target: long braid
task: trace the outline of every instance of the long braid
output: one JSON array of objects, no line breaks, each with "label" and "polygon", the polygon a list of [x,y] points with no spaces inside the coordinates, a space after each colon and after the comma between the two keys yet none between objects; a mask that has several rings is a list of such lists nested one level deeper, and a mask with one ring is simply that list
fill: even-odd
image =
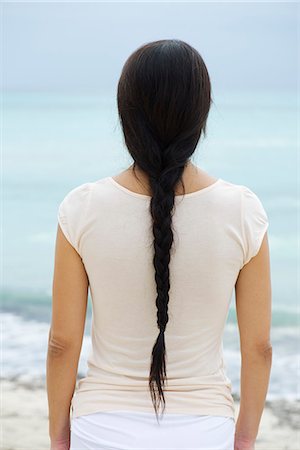
[{"label": "long braid", "polygon": [[152,350],[149,381],[149,386],[157,420],[159,407],[163,401],[163,413],[165,409],[165,398],[163,389],[167,380],[166,367],[166,361],[167,355],[165,341],[165,330],[169,319],[168,314],[168,310],[170,283],[170,277],[169,268],[171,248],[173,242],[172,213],[174,206],[175,195],[174,191],[176,186],[181,179],[184,167],[184,165],[177,167],[168,167],[162,170],[160,176],[151,178],[150,184],[153,193],[150,204],[150,210],[153,222],[152,229],[154,238],[153,243],[154,252],[153,261],[157,291],[156,303],[157,311],[157,324],[159,329],[159,333]]},{"label": "long braid", "polygon": [[165,409],[164,387],[167,380],[165,331],[169,319],[168,312],[170,281],[169,265],[173,240],[172,219],[175,200],[175,190],[180,180],[184,190],[182,179],[183,171],[195,150],[201,134],[206,134],[206,122],[211,102],[211,91],[209,75],[202,57],[191,45],[179,40],[171,39],[151,42],[144,45],[131,54],[124,65],[118,85],[118,104],[119,116],[127,148],[134,161],[133,172],[136,166],[148,177],[151,193],[150,212],[152,219],[153,243],[153,261],[156,291],[157,322],[159,333],[152,350],[149,379],[149,385],[151,397],[157,420],[159,408],[163,402],[163,413]]}]

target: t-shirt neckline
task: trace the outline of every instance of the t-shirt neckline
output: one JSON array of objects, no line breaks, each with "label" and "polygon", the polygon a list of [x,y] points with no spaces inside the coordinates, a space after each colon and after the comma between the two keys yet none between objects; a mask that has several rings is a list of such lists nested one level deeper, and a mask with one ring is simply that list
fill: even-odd
[{"label": "t-shirt neckline", "polygon": [[[189,193],[178,195],[175,196],[175,200],[177,198],[182,199],[183,197],[186,198],[198,197],[212,190],[222,182],[223,180],[222,178],[218,178],[215,182],[206,187],[196,191]],[[142,199],[147,200],[149,201],[152,197],[148,195],[144,194],[142,194],[132,191],[115,181],[112,176],[107,176],[107,180],[116,187],[126,193],[134,197]]]}]

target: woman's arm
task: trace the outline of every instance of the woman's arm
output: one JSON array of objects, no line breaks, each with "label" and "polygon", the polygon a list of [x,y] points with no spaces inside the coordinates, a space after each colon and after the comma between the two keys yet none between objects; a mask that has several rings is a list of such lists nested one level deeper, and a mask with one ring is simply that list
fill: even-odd
[{"label": "woman's arm", "polygon": [[59,225],[58,226],[55,253],[55,259],[52,298],[52,318],[49,336],[47,359],[47,390],[49,413],[49,434],[51,442],[51,449],[69,449],[70,429],[70,409],[72,397],[76,386],[76,380],[79,360],[84,332],[88,295],[88,278],[80,256],[65,237]]},{"label": "woman's arm", "polygon": [[239,414],[236,425],[235,450],[244,450],[253,448],[258,433],[259,425],[263,411],[268,388],[272,359],[272,348],[270,336],[271,326],[271,288],[270,265],[268,237],[266,232],[258,254],[249,261],[241,270],[235,286],[237,318],[240,336],[241,360],[241,385]]}]

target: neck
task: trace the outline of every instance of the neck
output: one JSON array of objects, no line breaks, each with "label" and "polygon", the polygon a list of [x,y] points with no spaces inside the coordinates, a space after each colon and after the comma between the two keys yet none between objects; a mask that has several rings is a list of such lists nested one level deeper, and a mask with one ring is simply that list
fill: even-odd
[{"label": "neck", "polygon": [[[183,181],[186,185],[198,172],[199,171],[198,167],[193,164],[189,161],[184,168],[182,176],[183,180]],[[128,172],[129,171],[135,174],[142,183],[148,185],[148,176],[137,166],[135,167],[134,172],[133,171],[133,164],[128,168]]]}]

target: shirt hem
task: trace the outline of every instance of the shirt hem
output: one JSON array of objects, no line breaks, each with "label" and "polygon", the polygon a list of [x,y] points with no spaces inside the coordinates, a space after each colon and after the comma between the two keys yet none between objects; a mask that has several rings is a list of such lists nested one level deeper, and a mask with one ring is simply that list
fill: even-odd
[{"label": "shirt hem", "polygon": [[[235,420],[235,412],[230,406],[226,407],[215,408],[186,408],[184,409],[180,408],[168,407],[166,406],[164,414],[186,414],[197,415],[230,417]],[[119,411],[136,412],[155,413],[154,408],[140,407],[134,407],[126,406],[126,408],[122,407],[118,408],[116,405],[112,408],[103,406],[99,407],[91,408],[78,407],[72,409],[72,419],[81,416],[99,412],[121,412]],[[161,410],[158,415],[160,416]]]}]

